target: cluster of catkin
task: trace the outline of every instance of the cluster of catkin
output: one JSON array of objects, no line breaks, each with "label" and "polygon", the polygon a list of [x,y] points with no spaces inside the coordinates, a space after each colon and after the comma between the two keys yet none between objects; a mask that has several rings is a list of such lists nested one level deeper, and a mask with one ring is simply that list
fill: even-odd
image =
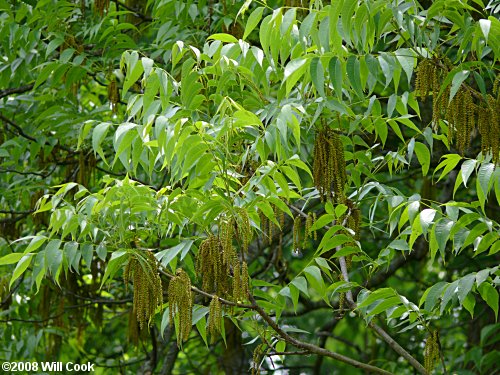
[{"label": "cluster of catkin", "polygon": [[313,226],[316,221],[316,213],[309,212],[306,218],[303,238],[301,238],[302,232],[302,218],[299,214],[295,217],[293,227],[293,250],[295,253],[299,253],[301,249],[306,247],[308,239],[312,239],[317,240],[317,231],[312,229]]},{"label": "cluster of catkin", "polygon": [[440,353],[439,349],[438,336],[438,332],[435,330],[429,333],[425,344],[424,353],[424,366],[427,372],[431,373],[433,370],[437,361],[438,361]]},{"label": "cluster of catkin", "polygon": [[[221,330],[223,308],[219,298],[227,299],[236,302],[241,302],[247,300],[249,291],[249,278],[248,267],[243,255],[247,253],[252,234],[249,217],[246,211],[240,208],[235,210],[236,215],[221,217],[219,224],[219,230],[217,235],[213,234],[209,235],[200,245],[196,263],[197,273],[202,282],[203,291],[215,294],[210,303],[208,323],[208,332],[214,341],[216,336]],[[239,257],[234,245],[234,240],[238,243],[242,251]]]},{"label": "cluster of catkin", "polygon": [[470,145],[471,136],[476,128],[481,136],[481,147],[483,153],[492,152],[493,161],[497,163],[499,158],[500,119],[499,115],[500,107],[500,91],[498,87],[500,78],[496,79],[491,93],[485,98],[465,82],[461,84],[451,101],[449,101],[450,93],[450,86],[446,87],[440,94],[441,84],[450,70],[447,61],[443,63],[435,59],[424,59],[418,64],[415,87],[417,96],[424,100],[431,94],[433,101],[433,108],[432,121],[434,129],[438,129],[440,120],[445,119],[448,124],[448,138],[450,142],[454,140],[457,149],[463,154]]},{"label": "cluster of catkin", "polygon": [[328,127],[325,127],[316,134],[314,149],[313,179],[322,201],[332,199],[336,202],[342,202],[344,199],[344,189],[346,181],[346,171],[343,145],[338,132]]},{"label": "cluster of catkin", "polygon": [[110,103],[113,114],[117,112],[117,104],[119,103],[120,99],[120,95],[119,90],[115,76],[112,76],[112,77],[109,84],[107,88],[108,94],[108,99]]},{"label": "cluster of catkin", "polygon": [[174,320],[177,315],[178,321],[177,341],[178,345],[187,340],[191,331],[192,323],[192,305],[193,301],[191,289],[191,281],[189,275],[181,269],[178,269],[175,276],[170,281],[168,289],[169,311],[170,324],[174,326]]},{"label": "cluster of catkin", "polygon": [[105,11],[107,12],[109,9],[110,4],[110,0],[95,0],[95,3],[94,12],[98,14],[102,17],[103,16]]},{"label": "cluster of catkin", "polygon": [[163,300],[162,283],[158,271],[158,262],[153,253],[149,251],[141,251],[132,254],[125,268],[123,276],[126,288],[131,279],[134,288],[133,305],[133,310],[136,316],[141,329],[150,322],[150,320],[154,314],[157,307],[161,305]]}]

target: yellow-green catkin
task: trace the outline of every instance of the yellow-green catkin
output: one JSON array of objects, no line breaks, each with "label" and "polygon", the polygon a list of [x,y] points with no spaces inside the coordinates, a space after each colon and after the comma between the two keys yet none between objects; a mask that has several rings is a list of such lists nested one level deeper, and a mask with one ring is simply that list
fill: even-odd
[{"label": "yellow-green catkin", "polygon": [[141,329],[148,324],[155,313],[157,307],[162,305],[163,297],[163,292],[161,280],[158,271],[158,262],[153,253],[149,251],[133,254],[125,268],[123,276],[126,289],[130,280],[132,280],[134,289],[133,304],[133,310],[137,317],[137,320]]},{"label": "yellow-green catkin", "polygon": [[259,375],[260,373],[260,364],[262,360],[263,356],[265,352],[265,344],[260,344],[253,350],[252,368],[251,373],[252,371],[252,375]]},{"label": "yellow-green catkin", "polygon": [[430,373],[434,370],[435,365],[439,358],[438,332],[435,330],[429,333],[425,344],[424,353],[424,366],[427,372]]},{"label": "yellow-green catkin", "polygon": [[314,152],[313,177],[315,185],[323,202],[333,197],[336,202],[342,202],[344,197],[344,188],[346,180],[345,160],[343,146],[338,132],[329,128],[324,128],[318,132],[315,139]]},{"label": "yellow-green catkin", "polygon": [[222,261],[223,265],[227,265],[231,263],[236,255],[236,252],[233,246],[233,240],[235,232],[235,222],[233,218],[221,220],[219,227],[219,239],[222,249]]},{"label": "yellow-green catkin", "polygon": [[198,277],[202,280],[202,289],[208,292],[212,292],[218,289],[222,273],[222,247],[219,242],[219,238],[211,234],[209,237],[202,241],[200,245],[197,260],[197,266],[196,268]]},{"label": "yellow-green catkin", "polygon": [[470,144],[471,135],[476,125],[476,105],[474,104],[472,95],[470,91],[466,86],[461,86],[448,106],[446,113],[446,118],[448,122],[448,138],[450,142],[454,139],[457,148],[462,155]]},{"label": "yellow-green catkin", "polygon": [[497,93],[498,97],[496,98],[492,95],[488,95],[486,106],[481,108],[478,112],[478,129],[482,139],[482,153],[492,152],[492,158],[494,163],[498,165],[499,159],[500,125],[500,90],[497,89]]},{"label": "yellow-green catkin", "polygon": [[220,334],[223,322],[222,317],[222,306],[218,296],[214,295],[210,303],[209,309],[208,326],[208,333],[211,337],[212,344],[214,343],[217,335]]},{"label": "yellow-green catkin", "polygon": [[252,233],[250,221],[247,211],[243,208],[237,208],[236,210],[238,214],[237,221],[237,227],[239,239],[241,243],[243,252],[247,254],[249,245],[252,239]]},{"label": "yellow-green catkin", "polygon": [[233,290],[232,295],[235,302],[241,301],[241,269],[240,262],[236,261],[234,266],[233,269]]},{"label": "yellow-green catkin", "polygon": [[285,215],[283,211],[277,209],[276,215],[278,219],[280,229],[279,236],[278,251],[276,260],[277,259],[278,260],[282,258],[283,243],[284,233],[285,219]]},{"label": "yellow-green catkin", "polygon": [[95,0],[95,2],[94,11],[102,17],[103,16],[105,11],[107,12],[109,10],[110,0]]},{"label": "yellow-green catkin", "polygon": [[178,269],[175,276],[170,281],[168,290],[169,310],[170,323],[173,327],[175,317],[178,316],[178,322],[177,343],[178,345],[187,340],[191,331],[192,323],[192,309],[193,301],[191,289],[191,281],[186,272],[181,269]]},{"label": "yellow-green catkin", "polygon": [[116,80],[117,79],[113,76],[110,81],[109,85],[108,86],[108,98],[113,113],[117,113],[117,105],[120,99],[120,96],[118,86]]},{"label": "yellow-green catkin", "polygon": [[137,317],[133,310],[134,309],[131,309],[128,318],[128,341],[134,345],[137,345],[139,342],[140,333],[139,330],[139,325],[137,321]]},{"label": "yellow-green catkin", "polygon": [[339,314],[342,316],[344,313],[345,304],[346,298],[346,294],[345,292],[341,292],[339,295]]},{"label": "yellow-green catkin", "polygon": [[425,100],[428,96],[428,95],[432,88],[432,78],[434,74],[434,68],[435,66],[430,59],[423,59],[418,65],[416,71],[416,80],[415,82],[416,96],[423,100]]},{"label": "yellow-green catkin", "polygon": [[448,73],[448,68],[446,64],[446,59],[435,59],[424,59],[419,62],[416,72],[416,83],[415,81],[416,96],[423,100],[425,100],[431,93],[433,100],[432,123],[434,131],[439,128],[439,122],[446,111],[449,95],[449,86],[439,95],[443,78]]},{"label": "yellow-green catkin", "polygon": [[300,240],[301,224],[302,220],[300,215],[297,215],[294,220],[293,229],[293,250],[295,253],[299,253],[301,247]]},{"label": "yellow-green catkin", "polygon": [[236,261],[233,270],[233,288],[232,297],[235,302],[242,302],[247,300],[249,291],[249,280],[248,267],[246,262],[244,260],[240,265],[240,261]]},{"label": "yellow-green catkin", "polygon": [[309,212],[306,219],[304,236],[303,247],[305,247],[307,243],[307,239],[312,238],[317,239],[317,236],[316,231],[312,230],[312,226],[313,226],[315,222],[316,214],[311,212]]},{"label": "yellow-green catkin", "polygon": [[242,263],[240,278],[240,280],[239,301],[243,301],[247,300],[250,290],[250,278],[248,270],[248,266],[246,262],[244,260]]}]

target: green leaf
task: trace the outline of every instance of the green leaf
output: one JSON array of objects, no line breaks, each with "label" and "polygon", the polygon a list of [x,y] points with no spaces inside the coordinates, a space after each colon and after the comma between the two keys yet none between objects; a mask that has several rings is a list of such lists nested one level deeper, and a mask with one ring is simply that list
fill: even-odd
[{"label": "green leaf", "polygon": [[301,160],[297,154],[295,154],[287,160],[287,164],[295,166],[301,169],[307,173],[308,175],[312,177],[312,174],[308,166]]},{"label": "green leaf", "polygon": [[482,32],[484,36],[486,43],[488,43],[488,37],[490,32],[491,26],[491,21],[487,19],[480,19],[479,21],[479,25]]},{"label": "green leaf", "polygon": [[317,91],[320,96],[325,97],[326,95],[324,89],[324,72],[322,64],[320,59],[316,57],[312,59],[310,66],[310,72],[312,81]]},{"label": "green leaf", "polygon": [[479,291],[481,296],[486,303],[491,307],[495,314],[495,321],[497,320],[498,316],[499,302],[499,298],[498,291],[490,284],[486,282],[483,282],[478,288]]},{"label": "green leaf", "polygon": [[[122,123],[115,132],[113,144],[115,151],[115,156],[112,165],[114,165],[118,159],[126,152],[127,156],[130,152],[132,143],[139,135],[137,131],[133,131],[137,128],[137,125],[132,123]],[[128,157],[124,166],[128,168]]]},{"label": "green leaf", "polygon": [[376,307],[371,310],[368,311],[367,315],[369,316],[373,315],[377,315],[388,310],[391,307],[396,306],[401,304],[401,298],[398,296],[394,296],[381,301]]},{"label": "green leaf", "polygon": [[394,77],[395,60],[393,56],[389,55],[386,53],[381,53],[378,57],[378,61],[385,77],[386,78],[385,87],[387,87]]},{"label": "green leaf", "polygon": [[163,313],[161,322],[160,327],[160,333],[162,337],[166,328],[169,324],[169,307],[165,308]]},{"label": "green leaf", "polygon": [[200,319],[196,324],[197,329],[205,344],[208,349],[208,344],[206,328],[206,318],[204,317]]},{"label": "green leaf", "polygon": [[472,273],[459,279],[458,288],[458,295],[459,301],[462,305],[466,297],[470,292],[475,282],[476,276],[474,273]]},{"label": "green leaf", "polygon": [[316,266],[309,266],[304,269],[304,273],[306,274],[307,279],[311,285],[320,295],[324,295],[326,289],[325,286],[323,278],[322,278],[320,269]]},{"label": "green leaf", "polygon": [[94,247],[93,246],[91,243],[85,243],[81,245],[81,250],[82,256],[86,264],[86,265],[90,267],[92,260]]},{"label": "green leaf", "polygon": [[480,242],[475,251],[474,256],[474,257],[489,249],[493,243],[499,239],[499,235],[497,231],[488,233],[482,237],[479,237]]},{"label": "green leaf", "polygon": [[46,58],[54,51],[63,43],[64,43],[64,38],[60,37],[56,37],[56,38],[50,41],[46,48],[46,52],[45,57]]},{"label": "green leaf", "polygon": [[352,241],[351,237],[344,234],[341,234],[334,236],[325,240],[326,235],[321,242],[319,248],[318,246],[318,250],[321,250],[320,255],[336,247]]},{"label": "green leaf", "polygon": [[335,218],[335,215],[331,214],[325,214],[318,218],[314,223],[311,228],[312,231],[320,229],[327,225],[331,224]]},{"label": "green leaf", "polygon": [[295,286],[307,296],[309,296],[307,285],[307,280],[302,276],[297,276],[291,281],[291,285]]},{"label": "green leaf", "polygon": [[53,276],[56,277],[62,260],[62,251],[60,251],[61,240],[51,240],[45,248],[45,259],[46,259],[45,263]]},{"label": "green leaf", "polygon": [[477,174],[478,182],[479,185],[484,194],[487,195],[489,188],[490,181],[494,170],[495,170],[495,165],[492,163],[486,163],[481,165]]},{"label": "green leaf", "polygon": [[99,154],[104,162],[106,162],[106,159],[101,144],[108,131],[108,130],[111,125],[111,123],[104,122],[96,126],[93,132],[92,137],[92,146],[95,152]]},{"label": "green leaf", "polygon": [[161,263],[164,267],[168,266],[173,259],[180,253],[186,255],[189,250],[194,242],[194,240],[183,240],[177,245],[171,248],[166,249],[159,252],[154,255]]},{"label": "green leaf", "polygon": [[419,142],[415,142],[415,146],[414,147],[415,153],[419,162],[422,166],[422,170],[423,176],[426,176],[428,172],[430,165],[431,160],[430,153],[428,149],[423,143]]},{"label": "green leaf", "polygon": [[[352,26],[351,27],[352,22],[352,18],[354,14],[356,8],[358,4],[358,0],[345,0],[343,1],[341,14],[342,28],[344,32],[343,36],[346,41],[346,43],[350,45],[351,43],[350,35]],[[332,20],[332,22],[334,21],[336,20]]]},{"label": "green leaf", "polygon": [[13,253],[9,254],[0,258],[0,266],[3,265],[7,265],[16,263],[21,259],[24,257],[25,253]]},{"label": "green leaf", "polygon": [[347,246],[334,253],[331,258],[333,259],[347,256],[353,254],[357,254],[362,252],[362,251],[359,247],[355,246]]},{"label": "green leaf", "polygon": [[434,218],[436,213],[436,210],[432,209],[423,209],[419,215],[420,217],[420,223],[422,230],[423,234],[427,235],[427,232],[428,228],[433,221]]},{"label": "green leaf", "polygon": [[9,289],[15,281],[24,273],[29,266],[31,262],[32,258],[34,254],[30,253],[27,254],[22,256],[22,257],[19,261],[14,271],[9,284]]},{"label": "green leaf", "polygon": [[356,56],[352,55],[347,59],[346,69],[348,77],[352,87],[359,98],[363,98],[363,90],[361,82],[360,69],[360,63]]},{"label": "green leaf", "polygon": [[434,174],[439,170],[444,167],[444,168],[438,180],[438,182],[443,178],[452,170],[453,170],[462,158],[460,155],[456,154],[448,154],[443,156],[444,160],[437,166],[434,172]]},{"label": "green leaf", "polygon": [[445,282],[439,282],[434,285],[428,289],[426,291],[419,302],[419,306],[422,306],[422,304],[425,300],[424,309],[430,312],[434,309],[439,298],[442,296],[444,289],[449,285]]},{"label": "green leaf", "polygon": [[262,18],[262,15],[265,8],[263,7],[257,7],[249,16],[247,22],[243,36],[242,40],[245,40],[248,36],[255,28],[258,24]]},{"label": "green leaf", "polygon": [[342,63],[337,57],[333,57],[329,62],[329,69],[330,79],[334,88],[335,93],[338,99],[342,101],[342,86],[343,80]]},{"label": "green leaf", "polygon": [[407,242],[405,240],[399,239],[395,239],[397,240],[393,240],[388,246],[390,248],[397,250],[405,251],[409,250],[409,246]]},{"label": "green leaf", "polygon": [[218,40],[227,43],[236,43],[239,41],[233,35],[224,33],[217,33],[212,35],[207,38],[209,40]]},{"label": "green leaf", "polygon": [[483,328],[482,328],[480,336],[480,345],[483,347],[493,344],[499,340],[500,340],[500,336],[499,332],[500,328],[500,323],[495,323],[497,324],[492,324],[488,325]]},{"label": "green leaf", "polygon": [[468,294],[463,302],[463,305],[466,310],[471,314],[471,318],[475,317],[474,316],[474,310],[475,304],[476,302],[474,297],[473,294]]},{"label": "green leaf", "polygon": [[358,304],[357,309],[361,308],[366,307],[379,300],[384,300],[388,298],[396,296],[395,295],[395,293],[393,289],[389,288],[383,288],[374,291],[368,294],[368,296],[361,301],[360,302],[358,298]]},{"label": "green leaf", "polygon": [[463,182],[465,187],[467,187],[467,182],[475,167],[478,160],[472,159],[463,162],[461,166],[461,173]]},{"label": "green leaf", "polygon": [[124,256],[128,253],[124,250],[118,250],[114,252],[113,252],[109,261],[106,268],[104,275],[102,279],[101,285],[101,289],[102,287],[108,278],[112,278],[117,271],[123,264],[127,259],[128,258]]},{"label": "green leaf", "polygon": [[288,95],[297,82],[304,74],[308,66],[310,60],[302,58],[301,58],[290,61],[285,68],[283,81],[286,85],[286,94]]},{"label": "green leaf", "polygon": [[125,54],[121,57],[126,60],[127,69],[122,91],[122,97],[126,97],[125,96],[131,86],[137,81],[143,72],[142,61],[139,61],[139,56],[137,51],[133,51],[129,54]]},{"label": "green leaf", "polygon": [[415,52],[410,49],[404,48],[402,49],[398,49],[395,53],[397,59],[401,66],[405,72],[406,73],[408,82],[411,82],[412,75],[414,68],[414,67],[416,60],[415,56]]},{"label": "green leaf", "polygon": [[440,314],[443,314],[444,311],[447,307],[449,303],[453,298],[453,297],[457,295],[457,292],[459,280],[457,280],[452,283],[448,285],[444,293],[440,309]]},{"label": "green leaf", "polygon": [[456,73],[453,78],[450,93],[449,102],[451,102],[461,85],[464,81],[469,75],[471,71],[465,70],[461,70]]}]

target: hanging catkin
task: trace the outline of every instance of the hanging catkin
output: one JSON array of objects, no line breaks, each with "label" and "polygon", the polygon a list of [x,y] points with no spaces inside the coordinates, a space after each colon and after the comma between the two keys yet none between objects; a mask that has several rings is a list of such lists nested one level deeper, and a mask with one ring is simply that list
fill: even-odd
[{"label": "hanging catkin", "polygon": [[492,153],[493,163],[499,163],[500,115],[500,78],[497,76],[493,84],[492,93],[485,97],[477,92],[464,81],[460,86],[450,102],[450,84],[442,90],[441,85],[453,66],[447,58],[441,59],[424,59],[418,64],[415,85],[415,95],[423,101],[432,94],[433,102],[432,123],[434,131],[438,131],[440,120],[444,118],[448,124],[448,140],[450,144],[454,143],[459,152],[463,155],[470,146],[472,136],[476,128],[481,136],[481,149],[483,154]]},{"label": "hanging catkin", "polygon": [[177,344],[179,345],[188,339],[192,325],[192,306],[193,302],[191,288],[191,281],[186,272],[181,269],[178,269],[175,276],[170,281],[168,291],[170,323],[173,327],[175,317],[177,314],[179,323],[178,325],[177,340]]},{"label": "hanging catkin", "polygon": [[149,323],[155,312],[157,307],[161,305],[163,298],[162,285],[158,270],[158,262],[153,253],[149,251],[133,254],[126,266],[123,274],[124,282],[127,288],[129,280],[132,280],[134,289],[133,304],[133,310],[137,317],[137,320],[141,329]]},{"label": "hanging catkin", "polygon": [[315,185],[323,201],[333,198],[335,202],[342,202],[344,199],[344,188],[346,181],[346,174],[344,152],[340,136],[335,130],[329,128],[325,128],[317,132],[314,148],[314,154],[313,177]]},{"label": "hanging catkin", "polygon": [[424,352],[424,366],[427,372],[430,373],[433,371],[435,365],[439,358],[438,331],[431,331],[428,335],[425,345]]}]

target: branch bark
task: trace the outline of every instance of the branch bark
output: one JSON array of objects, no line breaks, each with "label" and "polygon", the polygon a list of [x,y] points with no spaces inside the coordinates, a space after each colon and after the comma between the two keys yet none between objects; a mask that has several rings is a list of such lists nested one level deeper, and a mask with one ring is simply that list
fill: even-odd
[{"label": "branch bark", "polygon": [[[420,374],[427,375],[428,373],[422,365],[402,347],[382,328],[372,322],[368,325],[393,349],[393,350],[407,360]],[[339,257],[339,263],[344,281],[349,282],[349,274],[346,262],[344,257]],[[353,298],[352,290],[346,291],[346,298],[349,306],[354,310],[357,306]],[[349,209],[341,225],[345,226],[348,218],[351,213]],[[291,205],[291,207],[302,216],[308,216],[297,208]],[[336,247],[336,252],[340,251],[342,247]],[[333,226],[337,223],[333,222]]]},{"label": "branch bark", "polygon": [[[252,294],[249,292],[249,298],[251,305],[232,302],[219,297],[220,302],[226,305],[239,307],[253,310],[257,312],[279,336],[289,343],[300,349],[304,349],[310,353],[332,358],[350,365],[359,368],[375,373],[389,375],[392,373],[377,367],[366,364],[345,356],[306,342],[301,341],[287,334],[256,302]],[[191,290],[209,298],[213,298],[214,296],[194,286],[191,286]],[[170,278],[174,277],[172,274],[160,269],[160,273]]]},{"label": "branch bark", "polygon": [[23,93],[29,91],[33,88],[34,84],[35,83],[33,83],[19,87],[13,88],[9,88],[2,90],[0,90],[0,99],[2,98],[10,95],[13,94]]},{"label": "branch bark", "polygon": [[303,349],[311,353],[332,358],[350,365],[354,367],[380,374],[390,374],[392,373],[383,369],[360,362],[353,359],[317,346],[306,342],[301,341],[291,336],[282,330],[279,326],[256,302],[253,296],[249,293],[249,298],[252,304],[252,309],[256,311],[268,324],[277,334],[287,342],[300,349]]},{"label": "branch bark", "polygon": [[37,140],[33,137],[25,133],[21,127],[17,124],[0,113],[0,120],[1,120],[5,123],[16,129],[19,135],[33,142],[37,142]]}]

